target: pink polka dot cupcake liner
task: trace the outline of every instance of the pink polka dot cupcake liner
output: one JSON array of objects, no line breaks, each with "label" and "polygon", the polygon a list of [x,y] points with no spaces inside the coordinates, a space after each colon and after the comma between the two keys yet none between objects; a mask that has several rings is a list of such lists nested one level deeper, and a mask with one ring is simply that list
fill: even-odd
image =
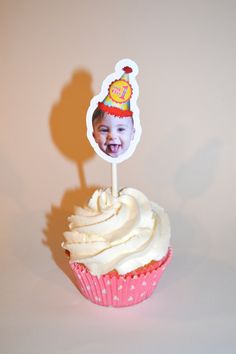
[{"label": "pink polka dot cupcake liner", "polygon": [[157,286],[163,273],[171,259],[173,255],[173,251],[170,247],[164,261],[159,264],[158,267],[146,272],[142,272],[141,274],[135,274],[119,275],[106,274],[101,276],[92,275],[83,265],[78,263],[69,263],[75,275],[77,284],[78,287],[83,296],[95,304],[103,306],[120,307],[125,307],[137,304],[145,300],[150,297]]}]

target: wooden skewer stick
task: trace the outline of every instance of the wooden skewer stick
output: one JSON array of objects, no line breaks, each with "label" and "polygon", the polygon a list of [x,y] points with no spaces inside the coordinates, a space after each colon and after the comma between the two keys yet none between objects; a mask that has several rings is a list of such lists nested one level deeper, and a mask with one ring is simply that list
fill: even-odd
[{"label": "wooden skewer stick", "polygon": [[118,196],[118,191],[117,174],[117,165],[116,163],[112,163],[112,193],[113,197],[117,198]]}]

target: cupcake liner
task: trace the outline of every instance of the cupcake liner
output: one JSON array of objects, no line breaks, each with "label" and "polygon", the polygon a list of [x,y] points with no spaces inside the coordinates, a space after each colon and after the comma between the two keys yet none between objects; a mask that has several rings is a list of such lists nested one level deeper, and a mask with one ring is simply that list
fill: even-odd
[{"label": "cupcake liner", "polygon": [[92,302],[102,306],[122,307],[131,306],[139,303],[151,296],[157,285],[166,267],[172,258],[173,252],[172,248],[169,248],[168,252],[162,263],[157,263],[158,267],[150,271],[139,274],[134,274],[130,273],[125,275],[113,275],[107,274],[99,276],[94,276],[86,269],[84,265],[77,263],[69,263],[76,277],[77,285],[83,296],[84,296]]}]

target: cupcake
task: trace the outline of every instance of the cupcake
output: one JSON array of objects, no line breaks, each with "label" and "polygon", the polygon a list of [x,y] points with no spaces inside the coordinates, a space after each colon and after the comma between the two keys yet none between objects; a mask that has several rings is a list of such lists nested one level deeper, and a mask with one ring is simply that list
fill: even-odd
[{"label": "cupcake", "polygon": [[133,188],[125,188],[119,191],[118,197],[113,196],[110,188],[95,191],[85,208],[75,207],[75,214],[69,217],[69,231],[64,233],[65,241],[61,244],[69,256],[69,264],[75,275],[77,284],[80,291],[85,297],[94,303],[104,306],[121,307],[134,305],[150,297],[157,285],[163,272],[170,261],[172,256],[172,250],[169,245],[170,239],[170,226],[168,216],[163,209],[155,203],[149,201],[143,193]]}]

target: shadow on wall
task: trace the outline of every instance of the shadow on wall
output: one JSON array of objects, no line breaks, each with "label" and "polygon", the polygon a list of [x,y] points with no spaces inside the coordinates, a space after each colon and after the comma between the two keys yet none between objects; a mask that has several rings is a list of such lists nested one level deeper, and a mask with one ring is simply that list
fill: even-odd
[{"label": "shadow on wall", "polygon": [[216,176],[217,169],[219,160],[220,150],[222,144],[219,139],[213,139],[210,141],[193,156],[191,160],[187,161],[179,167],[175,176],[174,183],[175,188],[180,197],[182,197],[183,201],[197,197],[207,191],[213,183]]},{"label": "shadow on wall", "polygon": [[63,232],[69,229],[67,219],[73,212],[75,205],[83,205],[88,199],[98,186],[87,186],[84,170],[84,164],[87,160],[92,158],[95,154],[87,139],[86,118],[86,113],[93,95],[91,84],[92,79],[90,74],[85,70],[81,70],[74,73],[70,82],[63,88],[59,102],[54,105],[51,112],[49,123],[52,140],[59,150],[66,158],[70,159],[76,163],[78,170],[78,175],[80,184],[80,188],[66,190],[62,197],[60,206],[56,206],[52,204],[50,212],[46,214],[47,225],[44,230],[45,239],[43,243],[48,246],[51,251],[54,261],[65,274],[73,281],[67,260],[61,246],[63,239]]}]

